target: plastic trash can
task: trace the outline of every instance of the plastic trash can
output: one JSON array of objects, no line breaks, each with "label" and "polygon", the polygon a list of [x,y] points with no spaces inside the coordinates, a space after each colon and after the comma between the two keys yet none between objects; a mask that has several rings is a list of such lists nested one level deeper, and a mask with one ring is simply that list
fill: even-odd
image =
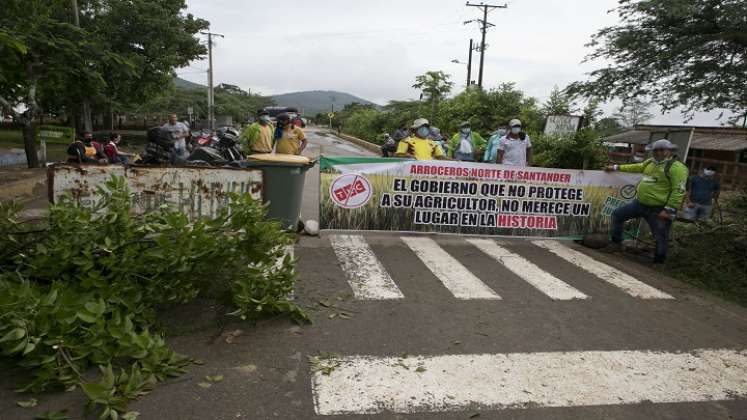
[{"label": "plastic trash can", "polygon": [[315,165],[316,161],[304,156],[281,154],[255,154],[247,157],[247,161],[243,166],[262,169],[263,173],[264,195],[265,202],[269,202],[267,219],[280,221],[284,229],[296,230],[300,216],[305,178],[306,172]]}]

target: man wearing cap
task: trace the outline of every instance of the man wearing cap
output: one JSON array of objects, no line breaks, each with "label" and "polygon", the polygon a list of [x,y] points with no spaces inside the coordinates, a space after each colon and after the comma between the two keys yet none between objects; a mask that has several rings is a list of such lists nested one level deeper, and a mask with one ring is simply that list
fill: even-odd
[{"label": "man wearing cap", "polygon": [[711,166],[704,169],[701,174],[692,176],[688,179],[687,188],[686,205],[684,209],[684,218],[696,222],[702,220],[706,221],[710,218],[713,202],[718,200],[720,193],[720,183],[715,178],[716,171],[715,167]]},{"label": "man wearing cap", "polygon": [[240,141],[243,151],[247,154],[272,153],[273,149],[273,138],[275,129],[270,122],[269,112],[265,110],[260,110],[257,115],[257,121],[248,126],[242,133],[240,137]]},{"label": "man wearing cap", "polygon": [[604,252],[615,252],[622,251],[623,229],[624,222],[635,218],[642,218],[646,220],[656,240],[656,248],[654,258],[654,263],[664,263],[666,257],[668,232],[678,209],[682,203],[685,196],[685,189],[688,177],[688,168],[681,162],[674,158],[673,151],[677,147],[668,140],[662,139],[652,143],[647,149],[652,151],[654,157],[639,163],[620,165],[610,165],[604,170],[638,173],[644,174],[637,187],[637,196],[633,201],[616,209],[612,214],[612,221],[611,244],[604,248]]},{"label": "man wearing cap", "polygon": [[510,130],[507,135],[500,139],[497,149],[498,153],[496,163],[506,165],[523,167],[532,165],[532,146],[530,138],[526,133],[522,131],[522,124],[520,120],[516,119],[512,119],[509,123]]},{"label": "man wearing cap", "polygon": [[482,138],[480,134],[471,130],[471,124],[467,121],[463,121],[459,127],[459,132],[452,137],[449,144],[449,156],[459,161],[476,161],[479,156],[481,158],[484,152],[486,141]]},{"label": "man wearing cap", "polygon": [[414,121],[412,128],[414,135],[400,141],[395,156],[401,157],[408,157],[421,160],[444,159],[444,154],[440,147],[432,140],[429,137],[431,133],[429,121],[423,118],[419,118]]}]

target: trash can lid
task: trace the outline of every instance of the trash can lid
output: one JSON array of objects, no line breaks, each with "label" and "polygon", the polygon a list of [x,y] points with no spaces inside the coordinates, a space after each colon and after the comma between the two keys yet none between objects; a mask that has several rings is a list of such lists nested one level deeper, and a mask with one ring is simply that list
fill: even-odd
[{"label": "trash can lid", "polygon": [[309,158],[304,156],[287,154],[271,153],[265,153],[261,154],[254,154],[247,156],[247,159],[250,160],[268,162],[288,163],[299,164],[309,164],[312,160]]}]

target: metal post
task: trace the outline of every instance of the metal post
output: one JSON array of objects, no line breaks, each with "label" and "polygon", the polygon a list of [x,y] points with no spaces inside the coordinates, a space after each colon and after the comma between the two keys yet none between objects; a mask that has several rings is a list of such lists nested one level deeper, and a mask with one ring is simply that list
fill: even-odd
[{"label": "metal post", "polygon": [[484,63],[485,49],[485,44],[487,25],[487,18],[488,6],[484,6],[484,15],[482,23],[482,36],[481,43],[480,60],[478,80],[478,85],[481,89],[483,85],[483,73]]},{"label": "metal post", "polygon": [[473,46],[473,39],[470,39],[469,50],[468,58],[467,71],[467,86],[468,88],[471,84],[471,77],[472,57],[473,53],[472,52],[474,47]]},{"label": "metal post", "polygon": [[214,110],[213,77],[213,72],[212,49],[212,33],[208,33],[208,54],[209,58],[208,77],[208,111],[209,127],[212,131],[215,129]]}]

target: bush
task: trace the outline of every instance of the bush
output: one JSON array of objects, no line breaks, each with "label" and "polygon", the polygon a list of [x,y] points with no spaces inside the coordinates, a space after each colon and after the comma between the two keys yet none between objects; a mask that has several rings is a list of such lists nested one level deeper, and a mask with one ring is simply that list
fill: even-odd
[{"label": "bush", "polygon": [[602,169],[608,160],[607,151],[600,141],[599,137],[593,129],[585,128],[572,135],[546,135],[542,134],[531,136],[534,162],[537,166],[551,168],[578,169]]},{"label": "bush", "polygon": [[[20,390],[35,392],[81,386],[93,406],[100,406],[102,418],[115,418],[125,410],[126,401],[146,392],[157,382],[182,373],[190,359],[170,351],[161,335],[153,331],[158,307],[192,301],[199,296],[216,298],[235,310],[231,314],[250,320],[269,314],[288,314],[299,322],[309,320],[303,311],[288,299],[294,284],[294,263],[284,252],[293,239],[275,223],[264,221],[265,208],[248,196],[231,195],[229,205],[214,219],[200,219],[190,223],[185,215],[167,207],[143,216],[133,216],[130,211],[130,195],[123,178],[114,178],[96,192],[102,199],[94,209],[81,207],[68,198],[50,208],[48,217],[44,222],[31,224],[18,221],[19,205],[12,203],[0,203],[0,350],[4,356],[30,373],[30,379]],[[102,382],[89,382],[84,373],[95,364],[104,372]]]}]

